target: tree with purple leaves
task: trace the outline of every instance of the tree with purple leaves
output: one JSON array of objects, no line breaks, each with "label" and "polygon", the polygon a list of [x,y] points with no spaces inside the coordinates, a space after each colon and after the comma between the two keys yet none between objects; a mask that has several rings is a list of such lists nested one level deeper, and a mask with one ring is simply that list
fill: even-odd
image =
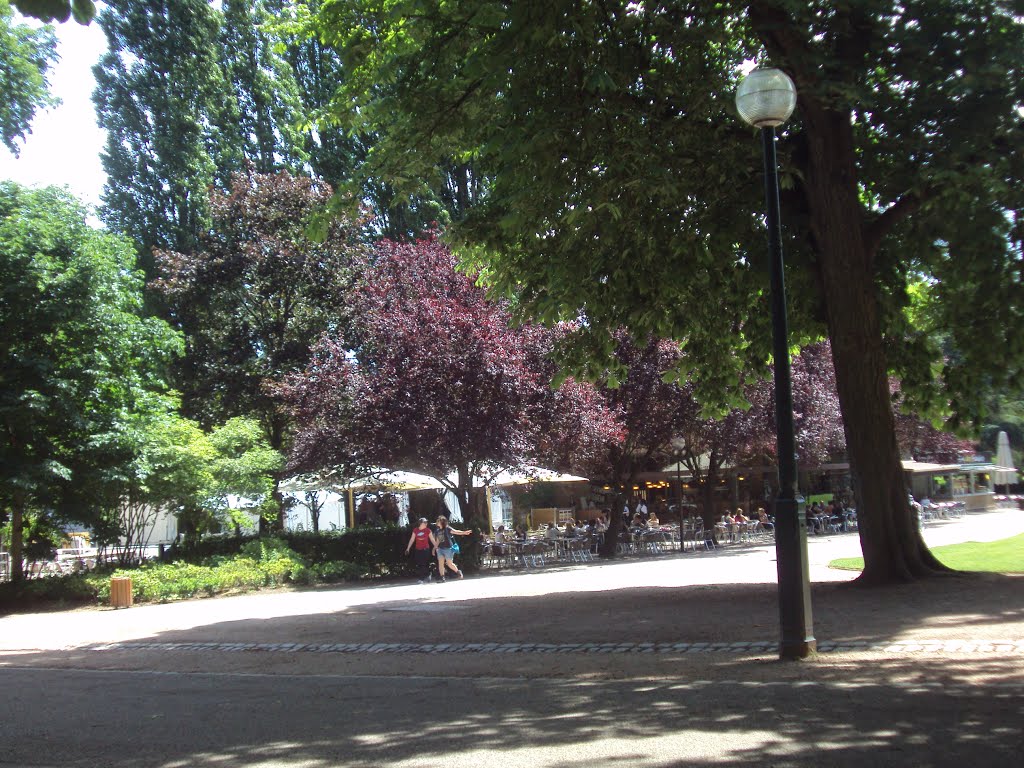
[{"label": "tree with purple leaves", "polygon": [[692,485],[697,487],[701,501],[702,515],[707,526],[712,523],[716,512],[714,498],[715,490],[723,476],[723,470],[753,458],[761,464],[760,457],[769,451],[775,433],[770,408],[770,385],[763,382],[746,387],[751,404],[749,408],[735,408],[719,418],[709,418],[702,413],[701,406],[694,396],[693,388],[688,384],[686,401],[679,415],[678,431],[682,441],[680,460],[689,471]]},{"label": "tree with purple leaves", "polygon": [[[843,422],[829,342],[825,341],[806,346],[792,361],[792,381],[794,412],[794,426],[799,464],[812,467],[844,455],[846,448]],[[772,439],[769,443],[771,457],[776,453],[773,422]],[[774,419],[774,405],[772,401],[772,419]]]},{"label": "tree with purple leaves", "polygon": [[[658,470],[675,457],[685,467],[692,485],[699,490],[703,518],[710,524],[715,514],[714,494],[727,468],[743,465],[759,465],[773,462],[776,449],[772,380],[752,378],[744,388],[747,403],[716,416],[708,415],[699,403],[693,384],[678,384],[664,373],[678,366],[684,353],[679,344],[668,340],[653,340],[644,345],[635,344],[626,331],[617,332],[615,358],[623,374],[616,387],[601,390],[622,427],[622,437],[608,443],[587,469],[591,478],[613,488],[631,488],[639,472]],[[793,363],[793,384],[797,443],[802,465],[810,467],[844,451],[842,421],[827,344],[810,345]],[[617,531],[625,498],[621,495],[612,506],[612,527]]]},{"label": "tree with purple leaves", "polygon": [[315,345],[310,365],[281,389],[298,423],[290,468],[300,472],[335,467],[348,474],[379,466],[419,472],[431,476],[457,496],[462,518],[468,522],[480,515],[480,495],[472,490],[499,472],[541,462],[566,471],[592,462],[601,445],[619,439],[620,430],[611,411],[591,385],[569,380],[552,389],[551,382],[556,373],[550,355],[555,333],[536,326],[512,327],[506,306],[490,302],[474,280],[456,271],[453,255],[433,235],[411,243],[381,242],[360,267],[361,283],[351,298],[355,311],[352,341],[328,333]]},{"label": "tree with purple leaves", "polygon": [[890,382],[895,408],[895,424],[897,440],[903,457],[925,462],[947,463],[960,461],[961,456],[974,450],[974,443],[955,434],[938,428],[930,421],[905,410],[905,398],[899,380],[891,377]]}]

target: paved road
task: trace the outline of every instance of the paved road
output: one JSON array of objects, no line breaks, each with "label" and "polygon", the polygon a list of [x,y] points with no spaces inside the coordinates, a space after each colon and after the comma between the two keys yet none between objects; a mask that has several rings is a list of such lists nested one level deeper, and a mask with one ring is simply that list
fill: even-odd
[{"label": "paved road", "polygon": [[5,713],[0,721],[3,766],[121,767],[224,766],[298,767],[331,766],[510,766],[546,767],[712,765],[759,766],[918,766],[941,765],[1020,766],[1024,688],[1020,683],[951,687],[925,683],[863,683],[844,681],[797,681],[522,680],[503,678],[447,678],[437,662],[424,666],[424,676],[391,677],[23,670],[3,671]]},{"label": "paved road", "polygon": [[[865,595],[833,583],[852,576],[823,569],[830,558],[858,553],[855,535],[812,538],[810,553],[821,627],[830,638],[878,637],[893,646],[845,648],[806,664],[779,664],[772,653],[774,550],[768,547],[576,567],[532,574],[470,579],[455,584],[261,594],[160,606],[5,617],[0,624],[0,766],[134,766],[170,768],[193,766],[524,766],[539,767],[712,765],[831,766],[1019,765],[1024,742],[1024,615],[1018,581],[968,582]],[[1024,513],[1006,511],[930,526],[925,534],[931,544],[1000,538],[1024,530]],[[715,627],[734,638],[739,631],[765,646],[715,647]],[[508,651],[466,646],[475,639],[506,642]],[[597,633],[624,647],[589,643]],[[912,644],[921,637],[939,639],[932,647]]]}]

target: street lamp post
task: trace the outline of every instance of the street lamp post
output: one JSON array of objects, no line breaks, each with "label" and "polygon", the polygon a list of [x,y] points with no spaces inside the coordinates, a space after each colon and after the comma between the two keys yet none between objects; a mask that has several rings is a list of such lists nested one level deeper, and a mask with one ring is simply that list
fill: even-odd
[{"label": "street lamp post", "polygon": [[736,94],[736,106],[741,118],[747,123],[760,129],[763,144],[769,251],[771,266],[771,291],[779,488],[774,510],[781,634],[780,659],[801,659],[816,651],[811,608],[804,501],[798,491],[786,303],[779,209],[778,175],[775,144],[775,127],[784,123],[791,115],[796,105],[795,85],[786,74],[776,69],[759,69],[751,72],[740,85]]}]

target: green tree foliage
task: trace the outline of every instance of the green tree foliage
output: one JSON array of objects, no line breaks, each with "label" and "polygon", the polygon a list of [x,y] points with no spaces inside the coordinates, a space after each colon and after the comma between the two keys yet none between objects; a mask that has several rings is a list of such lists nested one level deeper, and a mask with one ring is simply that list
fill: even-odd
[{"label": "green tree foliage", "polygon": [[52,188],[31,192],[9,182],[0,184],[0,422],[0,506],[11,513],[13,574],[20,576],[21,523],[27,510],[54,512],[67,519],[93,523],[102,498],[101,484],[90,479],[126,459],[126,434],[137,415],[151,409],[165,387],[164,373],[173,355],[181,351],[181,339],[161,320],[141,317],[142,277],[135,269],[135,252],[125,239],[91,229],[85,222],[86,211],[66,193]]},{"label": "green tree foliage", "polygon": [[238,137],[236,106],[220,63],[220,15],[206,0],[110,0],[97,20],[107,37],[108,50],[95,68],[97,87],[94,97],[99,123],[107,132],[107,145],[102,159],[107,178],[103,195],[102,218],[113,230],[131,237],[139,244],[147,274],[151,273],[150,253],[153,246],[185,251],[193,248],[200,232],[208,227],[208,188],[218,180],[225,186],[230,173],[242,165],[242,148],[230,140]]},{"label": "green tree foliage", "polygon": [[480,198],[486,187],[470,156],[450,156],[431,168],[426,183],[412,186],[404,179],[358,171],[377,153],[378,134],[374,128],[355,124],[337,100],[338,84],[345,79],[347,66],[339,55],[335,39],[320,35],[311,19],[318,10],[331,4],[313,0],[303,3],[283,4],[279,27],[288,42],[286,53],[299,83],[306,111],[317,121],[307,138],[312,171],[343,192],[346,198],[369,205],[374,214],[373,229],[380,238],[398,241],[418,237],[434,227],[462,218],[470,206]]},{"label": "green tree foliage", "polygon": [[157,258],[162,277],[155,284],[168,300],[174,319],[186,332],[189,349],[184,363],[185,409],[208,425],[241,415],[257,415],[275,450],[284,447],[286,422],[269,391],[270,386],[307,365],[310,346],[328,329],[345,331],[351,311],[346,295],[352,281],[350,260],[364,249],[358,240],[358,227],[339,220],[331,226],[322,244],[306,237],[306,227],[312,215],[331,198],[331,188],[307,178],[283,172],[275,174],[236,174],[228,192],[212,191],[209,203],[213,226],[202,237],[195,252],[158,251]]},{"label": "green tree foliage", "polygon": [[[356,159],[365,152],[359,140],[340,130],[336,121],[325,119],[341,76],[341,65],[337,52],[313,35],[303,37],[290,34],[290,30],[300,22],[295,18],[308,19],[308,10],[304,4],[293,7],[294,3],[279,3],[280,36],[287,41],[283,55],[290,65],[301,95],[301,100],[308,115],[320,117],[318,124],[309,126],[305,147],[313,175],[336,187],[351,177]],[[316,7],[319,3],[314,0],[311,6]]]},{"label": "green tree foliage", "polygon": [[95,5],[93,0],[14,0],[13,4],[23,14],[37,18],[45,22],[57,21],[63,23],[73,16],[76,22],[83,25],[87,25],[95,15]]},{"label": "green tree foliage", "polygon": [[250,513],[276,520],[280,504],[277,495],[277,474],[284,464],[284,455],[271,447],[261,424],[258,420],[239,417],[231,419],[211,432],[208,440],[216,453],[210,468],[212,477],[210,508],[217,518],[234,525],[238,529],[251,520]]},{"label": "green tree foliage", "polygon": [[[1017,382],[1023,365],[1021,258],[1021,58],[1024,31],[1017,3],[867,0],[841,4],[792,0],[681,3],[595,2],[502,3],[489,0],[456,3],[343,0],[322,6],[313,23],[321,39],[341,50],[345,77],[331,117],[377,137],[361,171],[415,193],[450,158],[471,158],[478,173],[494,182],[452,233],[499,292],[516,297],[523,313],[549,321],[586,316],[568,363],[598,375],[614,353],[613,331],[680,339],[686,351],[678,373],[694,375],[700,401],[723,409],[736,404],[741,372],[768,357],[760,144],[734,114],[733,99],[743,60],[767,61],[786,70],[798,85],[798,109],[780,143],[792,325],[798,338],[813,339],[828,331],[854,473],[867,583],[923,577],[942,568],[920,541],[906,502],[886,374],[895,371],[915,409],[949,407],[958,419],[977,418],[987,389]],[[907,320],[907,284],[923,276],[936,281],[935,328],[946,332],[956,351],[941,358],[937,346]]]},{"label": "green tree foliage", "polygon": [[310,347],[328,329],[345,333],[352,310],[346,296],[351,280],[350,259],[362,250],[358,226],[339,220],[331,224],[322,243],[308,238],[305,231],[311,217],[333,194],[327,185],[282,171],[276,174],[237,174],[228,193],[212,191],[209,205],[213,227],[201,237],[195,252],[158,251],[156,255],[163,278],[155,283],[166,298],[174,318],[187,335],[188,347],[181,374],[186,411],[208,425],[242,415],[258,419],[273,449],[284,451],[288,437],[288,420],[270,390],[287,375],[303,369],[309,359]]},{"label": "green tree foliage", "polygon": [[261,173],[269,173],[283,168],[298,173],[309,161],[303,124],[307,122],[297,82],[290,64],[275,48],[276,40],[268,30],[272,11],[280,2],[252,2],[248,0],[228,0],[222,4],[223,19],[221,63],[237,109],[237,119],[224,129],[237,131],[237,142],[245,162]]},{"label": "green tree foliage", "polygon": [[18,141],[23,140],[30,129],[31,121],[38,110],[55,104],[56,100],[49,94],[48,72],[50,65],[57,59],[55,39],[51,28],[34,29],[24,24],[15,24],[9,0],[0,0],[0,141],[14,154],[18,154]]},{"label": "green tree foliage", "polygon": [[282,30],[295,27],[291,4],[283,0],[231,1],[216,5],[203,0],[168,2],[107,2],[99,21],[109,40],[109,52],[98,65],[96,101],[100,123],[109,133],[104,162],[108,180],[104,195],[103,218],[112,227],[135,238],[142,248],[144,268],[150,273],[149,253],[153,247],[189,251],[208,222],[204,193],[211,184],[225,188],[230,175],[250,167],[263,174],[278,170],[308,171],[341,190],[338,197],[373,207],[375,233],[384,237],[403,238],[423,232],[435,222],[458,218],[483,188],[468,159],[448,159],[426,190],[412,195],[388,180],[357,177],[353,170],[374,148],[373,132],[349,132],[331,119],[314,126],[311,115],[328,115],[342,72],[337,51],[314,36],[281,38]]},{"label": "green tree foliage", "polygon": [[109,540],[117,539],[122,565],[141,560],[154,524],[164,510],[172,513],[182,520],[207,507],[212,494],[212,474],[210,469],[215,453],[198,424],[178,416],[174,399],[164,397],[157,407],[132,415],[121,437],[125,446],[124,459],[89,478],[100,486],[105,516],[99,531]]},{"label": "green tree foliage", "polygon": [[102,482],[107,526],[120,538],[122,562],[137,561],[148,543],[147,537],[160,513],[169,512],[177,518],[179,529],[191,543],[201,534],[219,532],[228,527],[251,526],[251,514],[261,515],[271,506],[275,475],[283,463],[282,455],[270,448],[259,421],[242,418],[231,419],[206,434],[198,424],[170,410],[140,414],[125,432],[124,440],[132,442],[125,461],[106,470]]}]

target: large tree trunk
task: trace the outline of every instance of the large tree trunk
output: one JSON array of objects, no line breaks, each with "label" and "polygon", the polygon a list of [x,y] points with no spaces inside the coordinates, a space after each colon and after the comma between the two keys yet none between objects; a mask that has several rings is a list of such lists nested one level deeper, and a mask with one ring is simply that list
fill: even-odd
[{"label": "large tree trunk", "polygon": [[[276,413],[272,412],[269,418],[270,428],[268,437],[271,447],[282,454],[286,454],[285,445],[285,427],[283,417]],[[275,476],[273,482],[273,488],[271,496],[277,508],[277,515],[273,527],[273,532],[277,533],[284,532],[286,525],[286,510],[283,494],[280,490],[280,478]],[[263,528],[261,524],[260,535],[263,535]],[[279,345],[283,344],[283,340],[279,340]]]},{"label": "large tree trunk", "polygon": [[860,537],[865,563],[861,582],[875,584],[912,580],[946,570],[926,548],[909,507],[889,393],[886,364],[873,269],[873,258],[864,239],[862,210],[858,198],[850,113],[825,110],[816,104],[801,104],[809,152],[805,176],[814,236],[817,242],[819,274],[827,306],[827,317],[838,391],[853,477]]},{"label": "large tree trunk", "polygon": [[24,496],[21,492],[15,492],[12,503],[11,518],[11,529],[10,558],[11,570],[10,574],[12,583],[19,583],[24,579],[23,560],[24,516],[25,507]]},{"label": "large tree trunk", "polygon": [[704,522],[705,529],[709,530],[713,530],[716,522],[716,518],[714,500],[715,496],[714,493],[715,489],[712,485],[712,480],[710,476],[706,476],[700,486],[700,492],[702,508],[702,512],[701,516]]},{"label": "large tree trunk", "polygon": [[455,494],[459,505],[459,514],[464,524],[469,524],[476,518],[476,505],[474,501],[474,492],[471,468],[468,464],[460,464],[457,468],[458,488]]},{"label": "large tree trunk", "polygon": [[[628,499],[628,493],[621,492],[616,495],[610,511],[608,528],[605,532],[603,542],[599,550],[600,556],[608,558],[615,557],[622,532],[628,521],[624,520],[623,511]],[[615,487],[620,487],[617,483]],[[627,487],[631,487],[631,483]]]},{"label": "large tree trunk", "polygon": [[622,531],[629,525],[629,520],[625,519],[623,512],[630,496],[637,470],[628,453],[624,451],[620,452],[616,451],[610,454],[612,470],[611,474],[606,479],[611,487],[621,489],[616,495],[610,511],[608,529],[605,533],[604,540],[599,550],[600,557],[615,558]]},{"label": "large tree trunk", "polygon": [[696,454],[684,463],[690,471],[692,480],[699,484],[699,494],[701,505],[701,516],[706,530],[714,530],[718,515],[715,505],[715,484],[718,478],[718,463],[713,451],[710,456],[707,469],[702,471],[701,466],[701,456]]},{"label": "large tree trunk", "polygon": [[286,514],[284,500],[284,495],[280,489],[280,480],[275,477],[273,481],[273,488],[271,496],[278,510],[276,519],[273,528],[273,533],[280,533],[284,531],[286,526]]}]

